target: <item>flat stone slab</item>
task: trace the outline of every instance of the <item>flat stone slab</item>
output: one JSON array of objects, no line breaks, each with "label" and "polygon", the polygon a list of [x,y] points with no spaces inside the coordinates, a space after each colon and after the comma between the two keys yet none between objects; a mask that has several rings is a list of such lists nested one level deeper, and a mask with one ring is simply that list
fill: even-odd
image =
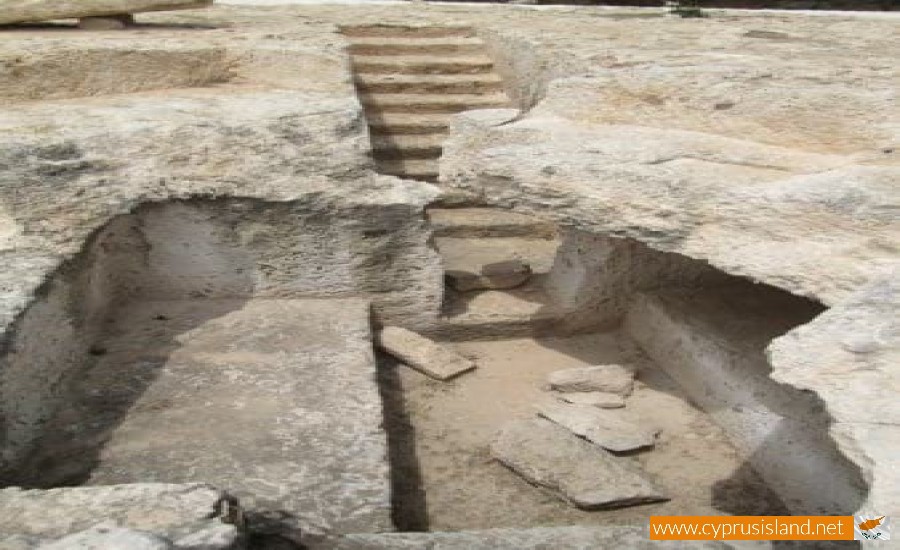
[{"label": "flat stone slab", "polygon": [[74,478],[95,485],[150,481],[179,482],[206,481],[239,498],[252,524],[265,531],[319,533],[369,532],[391,530],[387,450],[369,326],[369,303],[360,299],[256,299],[252,300],[203,300],[138,303],[116,322],[117,332],[104,341],[104,353],[79,383],[71,405],[53,421],[53,441],[46,441],[36,464],[38,476],[51,483]]},{"label": "flat stone slab", "polygon": [[475,363],[444,346],[424,336],[400,327],[389,326],[383,328],[379,334],[378,343],[382,349],[404,363],[430,377],[440,380],[447,380],[476,368]]},{"label": "flat stone slab", "polygon": [[[556,237],[557,232],[554,225],[541,219],[516,213],[508,210],[492,208],[430,208],[427,212],[428,218],[436,237],[522,237],[550,239]],[[466,114],[471,115],[473,111]]]},{"label": "flat stone slab", "polygon": [[623,397],[617,394],[604,392],[574,392],[572,393],[563,393],[559,394],[558,399],[564,402],[577,405],[584,405],[607,409],[625,408],[625,401]]},{"label": "flat stone slab", "polygon": [[547,379],[551,389],[562,392],[587,392],[596,391],[620,394],[624,396],[630,395],[633,390],[634,376],[633,370],[625,366],[614,364],[606,364],[587,367],[581,367],[561,370],[550,373]]},{"label": "flat stone slab", "polygon": [[650,447],[655,444],[655,437],[658,430],[642,426],[631,420],[625,411],[604,410],[593,406],[558,403],[548,403],[539,408],[539,415],[569,430],[576,435],[582,437],[595,444],[614,452],[625,452]]},{"label": "flat stone slab", "polygon": [[615,508],[668,500],[655,485],[625,459],[617,458],[598,447],[578,437],[559,425],[541,418],[534,418],[508,425],[491,445],[491,452],[494,457],[530,482],[545,487],[578,508],[589,510]]},{"label": "flat stone slab", "polygon": [[29,22],[37,22],[49,20],[112,16],[145,12],[202,8],[213,4],[213,0],[4,0],[0,14],[0,25]]}]

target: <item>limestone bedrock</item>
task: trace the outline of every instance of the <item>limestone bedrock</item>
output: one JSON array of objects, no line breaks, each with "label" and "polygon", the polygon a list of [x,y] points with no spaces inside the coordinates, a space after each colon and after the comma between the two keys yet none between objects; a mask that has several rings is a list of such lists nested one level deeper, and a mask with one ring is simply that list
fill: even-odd
[{"label": "limestone bedrock", "polygon": [[[776,340],[769,348],[774,380],[816,393],[834,420],[831,431],[842,452],[856,464],[869,485],[858,510],[900,516],[900,480],[894,466],[900,447],[900,402],[896,399],[900,358],[898,241],[900,111],[897,107],[898,19],[889,13],[876,18],[717,11],[706,21],[663,18],[660,11],[569,7],[537,12],[508,6],[424,5],[412,10],[406,5],[211,7],[205,10],[142,15],[140,20],[160,24],[147,35],[53,32],[25,29],[0,34],[0,255],[4,262],[0,311],[4,342],[9,343],[59,267],[79,253],[92,233],[143,203],[230,196],[303,205],[304,211],[360,222],[359,212],[381,211],[408,235],[426,231],[420,213],[439,191],[431,186],[373,174],[368,137],[338,26],[370,24],[471,24],[490,46],[513,99],[525,113],[483,111],[458,116],[441,161],[441,186],[585,233],[629,237],[660,250],[705,260],[719,269],[817,300],[831,308],[812,322]],[[391,291],[397,322],[416,329],[440,304],[441,266],[423,243],[406,246],[427,265],[413,292]],[[398,249],[386,222],[356,229],[336,253],[360,260],[356,243]]]},{"label": "limestone bedrock", "polygon": [[[717,268],[820,301],[832,309],[775,341],[768,349],[773,379],[817,394],[834,420],[829,433],[867,481],[861,501],[846,504],[859,510],[900,512],[900,479],[884,453],[900,450],[900,401],[896,400],[900,359],[900,295],[896,282],[900,268],[900,194],[898,81],[882,54],[900,55],[896,17],[870,24],[858,19],[829,18],[840,37],[838,48],[815,52],[812,44],[829,32],[802,17],[733,16],[726,12],[716,18],[721,27],[689,22],[650,38],[634,29],[661,29],[652,19],[619,25],[592,24],[612,46],[603,47],[579,34],[573,21],[566,32],[536,16],[533,28],[495,28],[490,30],[499,51],[506,52],[518,97],[528,111],[511,122],[504,113],[476,112],[457,115],[441,161],[441,186],[584,232],[636,239],[655,249],[704,260]],[[860,40],[844,32],[883,24],[891,39]],[[775,42],[752,30],[782,31],[786,40]],[[874,62],[859,64],[857,54]]]},{"label": "limestone bedrock", "polygon": [[[223,522],[230,505],[224,504],[230,498],[221,491],[203,484],[180,484],[141,483],[124,485],[25,491],[17,488],[0,490],[0,544],[31,540],[51,541],[97,529],[99,523],[115,530],[113,534],[128,537],[128,531],[143,533],[152,540],[157,537],[167,540],[218,540],[227,542],[211,548],[229,549],[237,533],[237,527]],[[59,545],[52,548],[66,548],[71,547]]]},{"label": "limestone bedrock", "polygon": [[27,0],[6,0],[0,13],[0,24],[35,22],[63,19],[108,16],[146,12],[200,8],[211,5],[215,0]]}]

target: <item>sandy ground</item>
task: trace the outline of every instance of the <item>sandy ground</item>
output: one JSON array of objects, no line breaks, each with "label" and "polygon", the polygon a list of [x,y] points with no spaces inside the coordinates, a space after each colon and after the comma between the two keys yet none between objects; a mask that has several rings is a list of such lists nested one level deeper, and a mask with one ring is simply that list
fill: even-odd
[{"label": "sandy ground", "polygon": [[[395,520],[401,530],[456,530],[497,527],[644,522],[649,515],[672,514],[707,515],[784,513],[782,505],[743,462],[717,426],[684,398],[674,382],[637,352],[632,345],[615,332],[566,338],[505,340],[454,344],[458,351],[478,361],[479,370],[448,383],[437,382],[384,358],[381,367],[395,472]],[[585,512],[526,482],[491,458],[488,445],[499,429],[510,420],[534,414],[535,404],[555,397],[543,388],[547,373],[563,368],[624,360],[639,365],[639,385],[626,404],[645,421],[662,429],[656,448],[622,460],[636,460],[668,492],[671,502],[609,511]]]}]

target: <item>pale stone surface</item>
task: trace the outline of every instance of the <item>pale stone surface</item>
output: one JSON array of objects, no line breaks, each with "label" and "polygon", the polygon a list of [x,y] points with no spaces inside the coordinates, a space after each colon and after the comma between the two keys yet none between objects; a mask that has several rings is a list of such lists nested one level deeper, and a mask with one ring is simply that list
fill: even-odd
[{"label": "pale stone surface", "polygon": [[445,272],[445,276],[454,290],[461,292],[466,292],[475,290],[502,289],[509,289],[518,287],[526,283],[531,277],[532,271],[528,264],[520,260],[509,260],[484,265],[478,273],[455,270],[449,270]]},{"label": "pale stone surface", "polygon": [[547,379],[551,389],[562,392],[591,392],[595,391],[611,393],[626,396],[632,392],[634,384],[634,371],[630,367],[614,364],[559,370],[550,374]]},{"label": "pale stone surface", "polygon": [[494,457],[529,481],[547,488],[579,508],[588,509],[612,508],[667,500],[652,483],[626,463],[627,459],[617,459],[605,451],[572,434],[564,428],[544,419],[532,419],[507,426],[491,445],[491,452]]},{"label": "pale stone surface", "polygon": [[214,0],[5,0],[0,16],[0,24],[46,21],[47,20],[105,16],[134,13],[198,8],[211,5]]},{"label": "pale stone surface", "polygon": [[188,534],[174,540],[174,545],[177,550],[211,550],[226,549],[243,550],[242,545],[242,538],[238,532],[227,525],[210,525],[204,528]]},{"label": "pale stone surface", "polygon": [[[66,536],[54,542],[40,545],[40,549],[45,550],[167,550],[176,548],[163,538],[147,533],[119,527],[112,523],[104,523],[83,531]],[[219,548],[227,549],[228,545]]]},{"label": "pale stone surface", "polygon": [[448,380],[476,368],[475,364],[467,358],[463,357],[447,347],[407,329],[394,326],[389,326],[382,328],[378,335],[377,343],[385,351],[411,367],[433,378],[440,380]]},{"label": "pale stone surface", "polygon": [[639,420],[625,411],[604,410],[589,405],[564,404],[559,402],[542,405],[538,410],[539,415],[563,427],[597,445],[614,452],[626,452],[651,447],[655,444],[657,429],[641,425]]},{"label": "pale stone surface", "polygon": [[194,526],[194,531],[175,539],[161,534],[121,527],[116,521],[104,521],[88,529],[64,536],[54,541],[50,539],[17,535],[9,536],[0,535],[0,550],[244,550],[246,537],[240,533],[234,525],[210,522],[205,526],[199,524]]},{"label": "pale stone surface", "polygon": [[352,535],[336,540],[330,540],[320,546],[313,546],[311,550],[546,550],[550,549],[569,550],[609,550],[622,549],[645,550],[666,549],[689,550],[727,550],[735,547],[727,543],[715,541],[650,541],[647,525],[580,526],[492,529],[477,531]]},{"label": "pale stone surface", "polygon": [[767,350],[773,368],[772,379],[796,387],[814,391],[826,404],[827,409],[836,421],[828,428],[831,435],[849,459],[874,481],[861,507],[870,516],[877,507],[900,511],[900,482],[896,481],[896,460],[892,458],[900,444],[897,426],[900,422],[900,402],[897,398],[897,366],[900,362],[900,331],[898,325],[900,306],[900,269],[856,292],[846,301],[828,310],[808,324],[774,340]]},{"label": "pale stone surface", "polygon": [[[837,452],[835,444],[828,437],[829,418],[813,395],[773,381],[764,349],[772,340],[794,327],[805,323],[821,312],[821,306],[766,287],[732,285],[702,291],[664,290],[636,295],[624,326],[646,354],[677,380],[695,403],[704,409],[729,435],[734,444],[767,482],[777,490],[786,506],[796,513],[838,514],[840,509],[860,504],[862,481],[857,468]],[[821,478],[829,477],[829,483],[823,487]]]},{"label": "pale stone surface", "polygon": [[563,393],[558,396],[558,399],[564,402],[579,405],[585,405],[608,409],[613,409],[625,407],[625,400],[621,395],[612,393],[591,391],[593,392],[585,392]]},{"label": "pale stone surface", "polygon": [[0,536],[0,550],[32,550],[49,541],[43,540],[36,537],[23,536],[19,535],[5,536]]},{"label": "pale stone surface", "polygon": [[[222,525],[227,497],[224,493],[207,485],[197,484],[183,484],[142,483],[125,485],[67,488],[44,490],[26,490],[11,488],[0,490],[0,533],[25,538],[53,540],[90,529],[105,521],[115,522],[120,528],[143,532],[170,539],[179,538]],[[226,525],[224,530],[234,533],[234,527]]]}]

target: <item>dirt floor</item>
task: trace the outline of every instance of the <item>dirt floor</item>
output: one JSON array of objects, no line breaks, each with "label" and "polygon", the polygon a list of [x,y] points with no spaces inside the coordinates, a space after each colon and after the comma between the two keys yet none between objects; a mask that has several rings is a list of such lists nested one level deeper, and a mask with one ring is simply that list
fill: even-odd
[{"label": "dirt floor", "polygon": [[[750,468],[746,466],[720,430],[705,414],[686,401],[675,383],[616,332],[561,338],[535,339],[530,338],[453,344],[459,352],[476,360],[479,369],[448,383],[435,381],[383,357],[381,363],[382,389],[386,408],[394,469],[395,521],[401,530],[448,531],[479,528],[641,522],[651,515],[679,514],[696,515],[748,514],[753,515],[786,513],[782,505]],[[648,423],[662,429],[656,447],[623,460],[636,460],[665,490],[672,501],[610,511],[584,512],[529,484],[491,458],[488,444],[506,422],[533,414],[536,403],[555,398],[544,389],[546,375],[554,370],[606,362],[629,362],[638,366],[638,385],[626,405]]]}]

